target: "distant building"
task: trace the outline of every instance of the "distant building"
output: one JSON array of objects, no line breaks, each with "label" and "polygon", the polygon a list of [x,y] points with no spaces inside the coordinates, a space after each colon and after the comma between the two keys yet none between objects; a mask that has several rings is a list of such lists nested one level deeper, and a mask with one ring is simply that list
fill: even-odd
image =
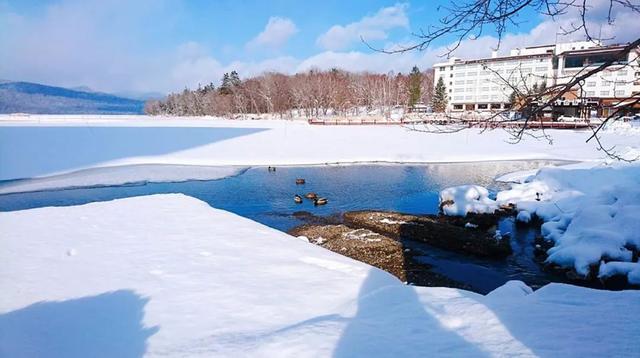
[{"label": "distant building", "polygon": [[[453,58],[446,62],[434,64],[434,84],[442,77],[449,93],[448,111],[480,111],[503,110],[511,107],[510,99],[512,87],[523,88],[532,88],[534,84],[551,86],[568,82],[576,73],[593,68],[614,56],[624,46],[601,46],[593,42],[583,41],[531,47],[511,50],[509,56],[498,57],[494,51],[491,58],[468,60]],[[620,60],[608,70],[586,79],[581,94],[576,91],[569,93],[555,106],[559,112],[565,115],[578,115],[580,111],[596,111],[598,115],[605,115],[624,99],[636,94],[640,96],[640,67],[638,61],[639,52],[632,51],[627,58]]]}]

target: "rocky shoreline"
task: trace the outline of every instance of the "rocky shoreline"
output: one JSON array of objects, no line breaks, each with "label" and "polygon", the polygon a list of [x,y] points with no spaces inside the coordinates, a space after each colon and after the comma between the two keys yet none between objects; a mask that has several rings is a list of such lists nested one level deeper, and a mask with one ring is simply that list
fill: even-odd
[{"label": "rocky shoreline", "polygon": [[[512,254],[510,235],[500,235],[496,229],[498,221],[502,218],[512,215],[513,210],[502,210],[492,214],[469,214],[465,216],[429,215],[413,215],[387,211],[366,210],[347,212],[343,214],[326,217],[316,216],[308,212],[295,212],[294,217],[306,223],[289,231],[291,235],[306,238],[309,242],[335,252],[377,267],[390,273],[407,283],[423,286],[444,286],[474,290],[469,285],[433,271],[430,265],[414,258],[420,255],[410,248],[412,242],[424,243],[430,246],[461,254],[492,260],[502,260]],[[543,271],[565,278],[567,282],[588,287],[614,290],[638,288],[615,276],[602,280],[592,275],[588,277],[580,277],[573,270],[546,264],[547,250],[554,245],[538,236],[534,243],[534,259],[541,267]],[[540,226],[540,222],[534,220],[529,223],[519,223],[519,225]]]}]

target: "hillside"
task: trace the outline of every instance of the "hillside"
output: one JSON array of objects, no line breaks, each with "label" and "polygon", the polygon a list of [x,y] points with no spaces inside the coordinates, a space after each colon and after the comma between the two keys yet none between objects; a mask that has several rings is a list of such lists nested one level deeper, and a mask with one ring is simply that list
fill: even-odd
[{"label": "hillside", "polygon": [[144,101],[125,98],[103,93],[77,90],[26,82],[0,82],[0,113],[23,113],[46,114],[142,114]]}]

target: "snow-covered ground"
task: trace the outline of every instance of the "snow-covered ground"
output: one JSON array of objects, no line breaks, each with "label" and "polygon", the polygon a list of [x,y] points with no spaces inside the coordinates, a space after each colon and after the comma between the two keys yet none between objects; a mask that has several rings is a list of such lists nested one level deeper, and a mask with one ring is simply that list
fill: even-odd
[{"label": "snow-covered ground", "polygon": [[[294,165],[311,164],[373,162],[459,162],[495,160],[560,159],[586,161],[602,159],[604,155],[591,143],[585,143],[588,133],[571,131],[546,131],[553,139],[553,144],[527,137],[517,145],[509,143],[510,136],[502,130],[481,132],[473,129],[448,134],[424,133],[397,126],[314,126],[301,121],[259,120],[234,121],[214,119],[174,119],[139,116],[133,117],[39,116],[21,117],[0,115],[0,180],[41,177],[68,173],[90,168],[148,164],[212,166]],[[638,137],[612,132],[603,134],[606,145],[638,146]],[[144,181],[150,178],[140,177],[136,181]],[[96,182],[92,185],[105,184]]]},{"label": "snow-covered ground", "polygon": [[132,198],[70,207],[42,208],[0,214],[0,288],[0,357],[54,356],[71,357],[196,356],[262,357],[445,356],[463,357],[476,356],[640,356],[640,324],[636,318],[640,300],[639,291],[608,292],[558,284],[548,285],[534,293],[520,282],[511,282],[486,296],[456,289],[406,286],[387,273],[329,251],[225,211],[214,209],[194,198],[174,194]]}]

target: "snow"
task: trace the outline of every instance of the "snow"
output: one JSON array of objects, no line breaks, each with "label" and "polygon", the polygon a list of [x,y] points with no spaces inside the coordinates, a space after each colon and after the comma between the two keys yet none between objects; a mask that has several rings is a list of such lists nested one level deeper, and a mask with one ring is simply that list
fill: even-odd
[{"label": "snow", "polygon": [[381,356],[608,356],[640,356],[640,323],[632,317],[639,311],[640,291],[609,292],[553,283],[534,292],[521,282],[510,282],[486,296],[457,289],[406,286],[387,273],[228,212],[212,208],[203,202],[183,195],[173,194],[131,198],[69,207],[55,207],[0,213],[0,263],[0,357],[51,356],[77,357],[98,356],[250,356],[254,357]]},{"label": "snow", "polygon": [[[41,177],[64,174],[90,168],[156,164],[207,166],[309,165],[314,164],[397,162],[406,163],[464,162],[509,160],[550,159],[587,161],[600,160],[606,156],[590,143],[585,143],[588,132],[550,130],[545,132],[553,139],[553,146],[542,140],[526,137],[517,145],[509,144],[510,136],[502,130],[487,131],[480,129],[469,129],[450,134],[424,133],[397,125],[375,126],[371,125],[331,126],[311,125],[303,121],[269,120],[224,120],[211,118],[182,119],[139,116],[33,116],[16,118],[11,116],[0,116],[0,180]],[[616,145],[620,148],[637,145],[637,137],[606,131],[602,140],[609,146]]]},{"label": "snow", "polygon": [[489,198],[489,193],[487,189],[481,186],[475,185],[463,185],[454,187],[447,188],[441,191],[439,195],[440,204],[445,215],[458,216],[463,216],[470,212],[477,213],[493,213],[498,210],[498,206],[496,202]]},{"label": "snow", "polygon": [[522,211],[519,211],[516,217],[516,220],[519,222],[528,223],[532,220],[531,213],[525,210],[520,210]]},{"label": "snow", "polygon": [[16,180],[0,183],[0,194],[37,191],[79,187],[104,186],[132,184],[138,184],[150,182],[175,182],[191,180],[212,180],[237,175],[243,172],[247,168],[235,167],[217,167],[186,165],[155,165],[131,165],[125,166],[92,168],[70,173],[40,178]]},{"label": "snow", "polygon": [[[594,273],[599,273],[601,277],[607,277],[614,273],[630,274],[630,271],[612,268],[628,267],[621,263],[628,263],[634,259],[632,250],[640,250],[640,222],[637,217],[640,207],[640,164],[636,163],[628,164],[617,163],[586,166],[586,164],[555,168],[543,168],[534,176],[520,184],[513,184],[510,190],[502,191],[497,194],[497,202],[501,204],[511,203],[516,205],[519,211],[517,220],[528,222],[533,215],[545,221],[541,229],[543,237],[555,244],[548,252],[547,262],[574,269],[578,273],[584,276]],[[599,263],[604,260],[620,262],[607,264],[608,270]],[[630,282],[634,279],[629,275]]]},{"label": "snow", "polygon": [[620,275],[627,276],[629,283],[640,285],[640,263],[634,262],[612,262],[604,263],[604,262],[600,264],[598,278],[607,278],[616,275]]}]

